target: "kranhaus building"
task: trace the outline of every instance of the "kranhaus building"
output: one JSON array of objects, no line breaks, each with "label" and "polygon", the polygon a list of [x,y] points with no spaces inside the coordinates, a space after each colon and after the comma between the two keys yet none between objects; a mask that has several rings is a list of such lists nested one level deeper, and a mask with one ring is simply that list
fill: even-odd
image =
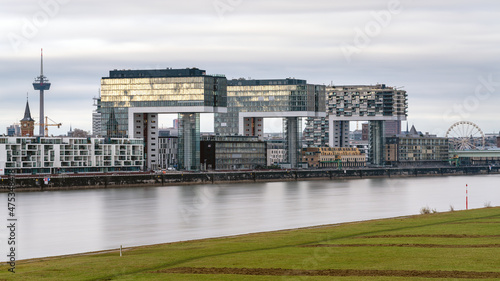
[{"label": "kranhaus building", "polygon": [[257,136],[262,139],[264,135],[264,118],[284,118],[283,129],[285,140],[285,149],[287,153],[286,162],[293,168],[297,167],[300,160],[300,155],[302,134],[301,119],[306,117],[317,118],[326,117],[325,102],[325,86],[308,84],[306,80],[290,78],[286,79],[255,80],[237,79],[227,80],[227,113],[216,113],[214,122],[215,134],[223,136],[235,135],[250,136]]},{"label": "kranhaus building", "polygon": [[143,138],[145,146],[145,168],[153,170],[158,168],[159,160],[159,150],[158,115],[177,113],[179,121],[179,146],[178,163],[179,169],[188,170],[200,170],[200,113],[225,113],[227,101],[227,79],[222,75],[207,75],[205,70],[194,68],[181,69],[127,70],[111,70],[108,77],[101,78],[101,118],[102,122],[101,135],[111,137]]}]

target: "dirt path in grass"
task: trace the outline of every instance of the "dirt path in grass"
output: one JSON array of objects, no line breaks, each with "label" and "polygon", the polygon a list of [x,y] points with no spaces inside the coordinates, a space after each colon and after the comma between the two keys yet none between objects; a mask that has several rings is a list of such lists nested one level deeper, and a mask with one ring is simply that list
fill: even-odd
[{"label": "dirt path in grass", "polygon": [[409,243],[405,244],[325,244],[303,245],[298,247],[406,247],[427,248],[500,248],[500,244],[485,244],[455,245],[433,244],[414,244]]},{"label": "dirt path in grass", "polygon": [[343,276],[374,277],[412,277],[435,278],[456,278],[471,279],[494,278],[500,278],[500,272],[486,272],[464,271],[428,271],[406,270],[362,270],[340,269],[318,270],[299,270],[275,268],[205,268],[183,267],[160,270],[151,273],[204,274],[216,275],[219,274],[252,275],[287,276],[335,276],[339,277]]},{"label": "dirt path in grass", "polygon": [[442,234],[440,235],[420,234],[418,235],[379,235],[367,236],[353,237],[356,238],[362,238],[360,239],[369,238],[496,238],[500,237],[500,235],[478,235],[456,234]]}]

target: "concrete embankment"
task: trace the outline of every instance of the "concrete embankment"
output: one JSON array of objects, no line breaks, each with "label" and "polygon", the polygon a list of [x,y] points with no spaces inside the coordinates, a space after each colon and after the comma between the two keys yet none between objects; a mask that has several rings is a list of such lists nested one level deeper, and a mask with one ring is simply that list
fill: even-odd
[{"label": "concrete embankment", "polygon": [[142,186],[160,186],[194,184],[208,184],[250,182],[287,181],[306,180],[326,180],[386,177],[407,177],[463,175],[498,174],[500,167],[473,166],[471,167],[443,167],[421,168],[373,168],[340,170],[336,169],[306,170],[280,170],[246,171],[210,172],[178,172],[162,174],[96,174],[88,175],[84,174],[66,175],[39,175],[16,177],[2,177],[0,184],[0,191],[7,192],[12,185],[18,191],[37,191],[58,190],[91,189]]}]

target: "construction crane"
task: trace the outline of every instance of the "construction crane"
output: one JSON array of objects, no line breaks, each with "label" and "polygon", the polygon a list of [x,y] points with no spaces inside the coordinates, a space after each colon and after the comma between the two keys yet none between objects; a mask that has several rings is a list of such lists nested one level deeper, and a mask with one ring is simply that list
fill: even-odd
[{"label": "construction crane", "polygon": [[[58,123],[54,121],[46,116],[45,119],[45,123],[43,124],[34,124],[37,125],[43,125],[44,127],[44,136],[47,137],[48,137],[48,126],[57,126],[59,129],[62,124],[63,123]],[[54,123],[51,123],[49,124],[48,120],[49,120]]]}]

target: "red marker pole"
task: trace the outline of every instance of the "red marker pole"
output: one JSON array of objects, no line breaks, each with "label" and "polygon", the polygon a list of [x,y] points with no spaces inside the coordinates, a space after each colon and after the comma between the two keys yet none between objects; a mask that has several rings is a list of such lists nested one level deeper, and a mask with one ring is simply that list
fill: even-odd
[{"label": "red marker pole", "polygon": [[468,210],[468,184],[466,184],[466,210]]}]

